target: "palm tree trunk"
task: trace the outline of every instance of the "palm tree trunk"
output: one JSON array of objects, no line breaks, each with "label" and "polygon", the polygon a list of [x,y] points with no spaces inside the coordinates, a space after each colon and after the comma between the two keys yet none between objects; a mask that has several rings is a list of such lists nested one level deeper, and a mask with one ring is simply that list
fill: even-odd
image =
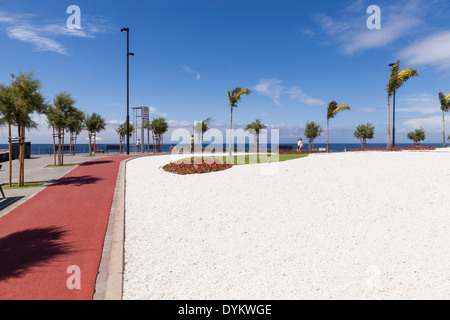
[{"label": "palm tree trunk", "polygon": [[74,140],[73,155],[77,154],[75,153],[77,142],[77,134],[75,134],[74,139]]},{"label": "palm tree trunk", "polygon": [[327,119],[327,152],[329,152],[329,119]]},{"label": "palm tree trunk", "polygon": [[64,152],[65,136],[65,131],[63,128],[62,133],[62,140],[61,155],[61,165],[64,165]]},{"label": "palm tree trunk", "polygon": [[19,164],[19,172],[17,184],[19,186],[21,186],[21,173],[22,175],[21,167],[22,163],[21,162],[22,149],[21,146],[22,142],[21,135],[21,129],[22,128],[18,127],[19,146],[19,156],[18,160]]},{"label": "palm tree trunk", "polygon": [[97,145],[96,144],[96,133],[94,133],[94,158],[96,154]]},{"label": "palm tree trunk", "polygon": [[386,149],[389,151],[392,149],[391,144],[391,140],[390,123],[390,97],[388,93],[387,111],[387,145]]},{"label": "palm tree trunk", "polygon": [[21,127],[20,146],[19,161],[20,165],[19,170],[19,181],[18,186],[24,186],[24,169],[25,149],[25,126],[23,126]]},{"label": "palm tree trunk", "polygon": [[72,149],[73,143],[72,145],[73,139],[73,133],[71,130],[69,133],[69,140],[70,138],[69,145],[69,154],[71,157],[72,153]]},{"label": "palm tree trunk", "polygon": [[52,126],[53,134],[52,132],[53,142],[53,154],[54,162],[54,166],[56,166],[56,155],[55,140],[55,130],[54,126]]},{"label": "palm tree trunk", "polygon": [[90,132],[88,132],[89,142],[89,156],[92,156],[92,152],[91,141],[91,136],[92,136]]},{"label": "palm tree trunk", "polygon": [[443,145],[444,149],[446,147],[445,136],[445,119],[444,112],[442,112],[443,129]]},{"label": "palm tree trunk", "polygon": [[12,184],[12,149],[11,132],[11,123],[8,123],[8,132],[9,150],[9,185],[11,188]]},{"label": "palm tree trunk", "polygon": [[61,129],[58,129],[58,166],[61,166]]},{"label": "palm tree trunk", "polygon": [[149,135],[150,130],[148,128],[147,131],[147,152],[150,152],[150,133]]},{"label": "palm tree trunk", "polygon": [[229,156],[232,156],[232,127],[233,111],[233,107],[231,107],[230,125],[229,142]]}]

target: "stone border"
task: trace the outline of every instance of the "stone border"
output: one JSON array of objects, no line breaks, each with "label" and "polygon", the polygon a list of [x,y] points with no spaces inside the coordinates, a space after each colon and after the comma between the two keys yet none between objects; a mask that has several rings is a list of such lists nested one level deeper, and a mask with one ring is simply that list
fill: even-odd
[{"label": "stone border", "polygon": [[126,163],[139,157],[133,157],[128,159],[121,161],[118,172],[110,214],[107,230],[104,242],[102,256],[97,276],[93,300],[122,300],[124,264],[124,248],[125,226],[125,204],[126,170]]}]

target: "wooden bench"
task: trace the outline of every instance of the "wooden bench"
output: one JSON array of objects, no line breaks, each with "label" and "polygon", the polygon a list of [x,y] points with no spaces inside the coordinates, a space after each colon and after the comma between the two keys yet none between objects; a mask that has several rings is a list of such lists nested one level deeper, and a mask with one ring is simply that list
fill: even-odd
[{"label": "wooden bench", "polygon": [[[53,155],[53,150],[56,154],[58,154],[58,147],[59,146],[55,145],[55,148],[54,151],[53,148],[52,146],[49,150],[49,154],[52,155]],[[71,151],[71,147],[70,145],[66,145],[62,146],[62,148],[63,153],[65,151]],[[72,146],[73,150],[74,148],[74,146]]]},{"label": "wooden bench", "polygon": [[279,150],[280,152],[283,151],[291,151],[293,150],[293,146],[279,146]]},{"label": "wooden bench", "polygon": [[109,153],[109,151],[120,151],[120,145],[107,145],[105,150],[106,150],[107,153]]}]

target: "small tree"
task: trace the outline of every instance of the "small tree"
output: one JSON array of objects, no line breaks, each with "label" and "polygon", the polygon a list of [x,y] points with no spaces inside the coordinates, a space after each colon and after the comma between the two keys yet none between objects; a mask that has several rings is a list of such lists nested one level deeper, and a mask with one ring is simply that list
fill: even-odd
[{"label": "small tree", "polygon": [[439,98],[441,106],[442,115],[443,129],[443,147],[446,147],[445,138],[445,112],[449,112],[450,110],[450,95],[449,93],[446,97],[442,92],[439,92]]},{"label": "small tree", "polygon": [[414,141],[414,146],[420,146],[420,142],[425,140],[426,137],[425,132],[421,127],[420,129],[416,129],[415,131],[410,132],[407,134],[407,138]]},{"label": "small tree", "polygon": [[359,139],[360,139],[362,149],[366,149],[366,140],[369,139],[373,139],[374,137],[374,131],[375,127],[369,123],[365,124],[358,125],[354,133],[354,136]]},{"label": "small tree", "polygon": [[233,112],[233,108],[237,107],[243,95],[248,95],[252,92],[248,89],[243,89],[239,87],[235,87],[231,92],[227,91],[228,96],[229,104],[231,108],[230,117],[230,123],[229,144],[230,142],[229,151],[229,156],[233,155],[232,154],[232,128]]},{"label": "small tree", "polygon": [[345,105],[338,106],[338,103],[335,101],[331,101],[327,108],[327,153],[329,150],[329,120],[333,118],[340,112],[344,110],[350,110],[349,106]]},{"label": "small tree", "polygon": [[307,137],[309,146],[309,151],[311,151],[313,149],[314,145],[314,140],[319,136],[321,136],[321,134],[323,131],[323,130],[320,125],[315,123],[316,122],[307,122],[304,133],[305,137]]},{"label": "small tree", "polygon": [[194,126],[194,132],[198,134],[199,140],[199,145],[202,149],[203,144],[203,140],[204,134],[205,133],[210,129],[210,125],[213,121],[213,119],[211,118],[206,118],[205,120],[196,122],[196,123]]},{"label": "small tree", "polygon": [[165,119],[166,118],[160,117],[159,118],[155,118],[151,121],[150,125],[150,129],[152,132],[153,138],[154,152],[156,152],[156,148],[157,146],[160,153],[161,151],[161,145],[163,138],[163,134],[167,132],[168,128],[168,124]]},{"label": "small tree", "polygon": [[77,138],[84,128],[84,120],[86,116],[84,112],[78,109],[74,108],[71,113],[70,113],[68,118],[67,129],[70,135],[70,155],[75,155],[76,146],[77,142]]},{"label": "small tree", "polygon": [[260,119],[256,119],[255,121],[251,123],[246,126],[245,130],[250,132],[250,133],[254,135],[255,141],[255,145],[256,153],[259,153],[259,136],[262,130],[266,129],[268,127],[260,121],[262,120]]},{"label": "small tree", "polygon": [[58,164],[59,166],[63,165],[64,149],[64,136],[65,132],[68,127],[70,117],[74,115],[77,109],[74,106],[76,101],[72,98],[70,94],[66,92],[61,93],[57,94],[53,101],[53,105],[49,106],[46,113],[48,123],[53,129],[53,139],[54,165],[56,165],[56,156],[55,141],[55,137],[58,137]]},{"label": "small tree", "polygon": [[393,64],[390,73],[387,88],[387,99],[388,97],[387,106],[387,150],[391,150],[392,147],[391,142],[390,119],[390,99],[405,83],[408,80],[412,77],[418,77],[420,73],[413,69],[405,69],[399,72],[400,64],[400,60]]},{"label": "small tree", "polygon": [[10,92],[13,104],[7,107],[12,107],[12,110],[8,110],[8,117],[17,128],[18,130],[18,138],[20,147],[19,156],[19,171],[18,186],[24,186],[25,180],[24,181],[25,151],[25,143],[26,139],[25,134],[27,128],[36,128],[37,124],[32,120],[31,115],[37,113],[44,114],[48,106],[40,90],[41,88],[41,82],[33,78],[33,73],[21,73],[17,76],[11,74],[12,78],[10,89]]},{"label": "small tree", "polygon": [[[119,147],[120,145],[119,153],[122,153],[122,147],[126,137],[127,131],[127,124],[125,120],[124,124],[119,125],[119,127],[115,129],[119,136]],[[130,135],[130,139],[132,136],[133,131],[134,133],[134,127],[131,123],[129,126]]]},{"label": "small tree", "polygon": [[12,138],[13,140],[12,133],[12,127],[14,124],[14,115],[15,109],[13,92],[11,87],[0,84],[0,114],[1,116],[0,121],[0,125],[8,125],[8,132],[9,154],[9,186],[12,186]]},{"label": "small tree", "polygon": [[[95,113],[91,115],[86,116],[85,123],[85,128],[86,128],[88,132],[89,142],[89,155],[92,156],[92,139],[94,139],[94,146],[96,143],[96,137],[97,133],[105,129],[105,125],[106,125],[105,119],[100,116],[99,114]],[[94,157],[95,155],[95,148],[94,150]]]}]

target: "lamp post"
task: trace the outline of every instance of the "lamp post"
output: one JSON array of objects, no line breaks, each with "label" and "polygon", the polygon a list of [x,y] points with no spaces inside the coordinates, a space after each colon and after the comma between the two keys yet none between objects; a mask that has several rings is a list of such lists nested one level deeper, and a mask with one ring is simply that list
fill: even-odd
[{"label": "lamp post", "polygon": [[[393,99],[393,121],[392,138],[392,147],[395,147],[395,99],[396,91],[394,88]],[[391,67],[395,65],[395,63],[392,63],[388,65]]]},{"label": "lamp post", "polygon": [[129,112],[129,56],[134,56],[134,53],[129,52],[129,28],[122,28],[120,32],[128,34],[127,35],[127,116],[126,120],[127,126],[127,155],[129,155],[130,151],[130,141]]}]

